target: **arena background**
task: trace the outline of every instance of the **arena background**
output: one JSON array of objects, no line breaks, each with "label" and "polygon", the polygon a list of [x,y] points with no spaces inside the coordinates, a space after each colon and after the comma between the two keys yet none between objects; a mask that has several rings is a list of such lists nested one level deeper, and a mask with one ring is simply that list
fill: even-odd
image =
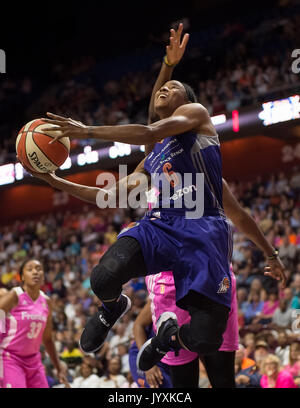
[{"label": "arena background", "polygon": [[[300,120],[300,76],[292,71],[292,51],[299,48],[300,2],[295,0],[254,2],[248,4],[226,1],[199,2],[195,0],[179,6],[171,2],[137,4],[113,1],[105,5],[87,2],[83,8],[73,3],[48,5],[43,12],[20,5],[16,14],[11,4],[6,12],[6,24],[1,25],[0,48],[6,52],[6,74],[0,75],[0,287],[11,288],[19,284],[18,268],[26,256],[39,256],[43,258],[46,275],[44,290],[54,301],[54,331],[55,343],[62,360],[67,364],[70,381],[80,376],[80,366],[84,358],[78,347],[78,339],[88,317],[95,312],[98,302],[90,289],[89,278],[92,268],[115,240],[120,229],[143,216],[142,210],[101,210],[50,188],[40,181],[31,177],[16,161],[15,141],[18,130],[28,121],[43,116],[49,111],[71,117],[91,125],[110,125],[132,123],[146,123],[150,94],[164,54],[170,27],[176,27],[179,21],[184,22],[184,30],[190,33],[190,39],[184,59],[175,70],[174,77],[191,84],[200,100],[212,116],[220,137],[223,161],[223,173],[237,199],[251,214],[279,253],[287,268],[288,286],[283,292],[273,280],[263,276],[264,258],[261,252],[235,229],[234,240],[233,265],[237,280],[241,347],[236,359],[237,387],[258,387],[262,358],[269,353],[279,356],[281,369],[290,370],[298,387],[300,383],[300,332],[293,328],[293,310],[300,310]],[[118,172],[118,164],[127,164],[131,171],[144,155],[141,147],[88,141],[72,141],[71,160],[56,174],[69,180],[93,186],[100,171]],[[92,371],[99,377],[98,388],[105,387],[109,379],[110,362],[115,356],[120,362],[119,373],[123,376],[115,387],[133,387],[128,362],[128,349],[132,341],[132,324],[147,299],[144,279],[137,279],[125,285],[124,290],[133,300],[133,308],[113,329],[103,350],[88,360]],[[58,385],[48,356],[41,349],[50,387]],[[199,387],[210,387],[202,366]],[[269,318],[262,319],[258,314],[271,309]],[[249,381],[241,381],[241,375],[248,376]],[[247,371],[247,363],[257,368]]]}]

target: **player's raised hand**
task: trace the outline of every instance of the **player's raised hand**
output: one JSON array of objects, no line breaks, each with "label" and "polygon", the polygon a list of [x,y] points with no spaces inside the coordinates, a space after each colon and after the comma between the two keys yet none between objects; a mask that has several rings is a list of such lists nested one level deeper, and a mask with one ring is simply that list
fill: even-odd
[{"label": "player's raised hand", "polygon": [[179,63],[185,51],[185,49],[189,39],[189,34],[186,33],[183,37],[182,41],[181,38],[183,29],[183,25],[184,24],[180,23],[178,28],[176,31],[173,29],[170,30],[171,33],[170,38],[170,43],[166,48],[166,52],[168,63],[171,65],[175,65]]},{"label": "player's raised hand", "polygon": [[48,128],[44,128],[43,131],[60,132],[53,139],[53,140],[48,143],[50,144],[54,143],[57,140],[63,137],[67,137],[75,139],[83,138],[87,138],[88,127],[81,122],[73,120],[74,119],[64,117],[54,114],[47,112],[47,116],[50,118],[42,118],[43,121],[52,125],[56,125],[57,128],[50,127]]},{"label": "player's raised hand", "polygon": [[287,279],[285,275],[285,267],[283,263],[278,256],[277,258],[270,260],[269,258],[267,262],[269,266],[266,266],[265,269],[264,275],[269,276],[276,280],[281,281],[281,285],[283,289],[286,285],[286,283]]}]

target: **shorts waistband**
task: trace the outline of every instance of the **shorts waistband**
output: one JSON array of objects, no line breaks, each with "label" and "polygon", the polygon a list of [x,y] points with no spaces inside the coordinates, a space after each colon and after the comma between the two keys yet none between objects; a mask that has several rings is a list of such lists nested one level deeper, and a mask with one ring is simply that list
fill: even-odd
[{"label": "shorts waistband", "polygon": [[[146,212],[145,215],[148,216],[153,216],[153,217],[162,215],[185,216],[186,214],[187,213],[195,211],[195,209],[177,208],[156,208],[158,209],[153,209]],[[214,216],[219,217],[226,218],[225,215],[218,210],[216,209],[209,209],[204,211],[203,216]]]}]

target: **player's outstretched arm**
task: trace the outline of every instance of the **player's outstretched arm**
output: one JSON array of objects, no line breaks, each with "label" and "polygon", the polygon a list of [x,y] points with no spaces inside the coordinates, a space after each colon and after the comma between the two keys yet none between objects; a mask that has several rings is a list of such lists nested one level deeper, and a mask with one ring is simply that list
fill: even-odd
[{"label": "player's outstretched arm", "polygon": [[109,189],[103,189],[96,187],[87,186],[71,182],[55,175],[55,173],[39,173],[30,171],[22,162],[22,164],[26,170],[34,176],[48,183],[51,187],[65,192],[81,200],[96,205],[99,192],[102,192],[102,196],[106,203],[118,201],[120,190],[128,193],[141,184],[144,186],[145,192],[148,188],[148,184],[150,177],[144,170],[144,158],[138,165],[132,174],[118,181]]},{"label": "player's outstretched arm", "polygon": [[51,130],[52,133],[59,132],[58,136],[55,136],[50,143],[53,143],[54,141],[66,136],[74,139],[78,138],[83,139],[87,139],[91,138],[114,142],[118,142],[136,145],[145,145],[157,142],[165,138],[183,133],[192,130],[198,129],[201,125],[210,121],[210,117],[206,108],[198,103],[188,103],[178,107],[170,117],[160,120],[149,125],[131,124],[126,125],[104,126],[86,126],[69,118],[65,118],[51,113],[46,114],[52,119],[43,118],[44,121],[53,125],[57,125],[57,128],[45,128],[44,131]]},{"label": "player's outstretched arm", "polygon": [[[171,29],[170,32],[169,44],[166,48],[166,54],[163,60],[160,71],[153,88],[150,101],[148,112],[148,125],[160,119],[155,113],[154,106],[154,101],[156,92],[168,81],[172,78],[173,71],[175,67],[180,61],[184,54],[187,43],[190,35],[186,33],[181,42],[181,37],[183,28],[183,24],[181,22],[177,30]],[[155,145],[153,143],[145,146],[145,153],[146,157],[152,150]]]},{"label": "player's outstretched arm", "polygon": [[274,249],[267,240],[259,226],[255,222],[251,216],[242,208],[232,193],[226,181],[223,178],[223,203],[226,216],[232,220],[233,224],[262,250],[267,258],[269,266],[265,268],[265,275],[269,276],[282,282],[282,286],[285,287],[286,283],[285,268],[282,262],[278,256],[274,256]]}]

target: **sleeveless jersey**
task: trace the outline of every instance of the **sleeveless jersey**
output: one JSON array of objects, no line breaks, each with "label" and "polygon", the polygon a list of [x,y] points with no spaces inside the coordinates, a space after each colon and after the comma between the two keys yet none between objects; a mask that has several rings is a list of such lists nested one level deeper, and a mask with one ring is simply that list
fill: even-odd
[{"label": "sleeveless jersey", "polygon": [[12,289],[15,290],[18,296],[18,305],[12,309],[5,319],[5,332],[0,337],[0,355],[4,352],[13,354],[20,357],[32,356],[39,353],[41,343],[44,330],[46,326],[49,310],[45,294],[41,291],[37,300],[33,301],[29,295],[20,287]]},{"label": "sleeveless jersey", "polygon": [[195,207],[196,199],[198,204],[201,197],[203,201],[204,210],[203,215],[224,215],[222,203],[222,164],[219,139],[218,136],[209,136],[201,135],[191,132],[187,132],[183,134],[166,138],[160,143],[156,143],[152,152],[147,156],[144,166],[147,171],[151,174],[153,187],[157,190],[159,194],[155,208],[182,208],[182,210],[191,210]]}]

